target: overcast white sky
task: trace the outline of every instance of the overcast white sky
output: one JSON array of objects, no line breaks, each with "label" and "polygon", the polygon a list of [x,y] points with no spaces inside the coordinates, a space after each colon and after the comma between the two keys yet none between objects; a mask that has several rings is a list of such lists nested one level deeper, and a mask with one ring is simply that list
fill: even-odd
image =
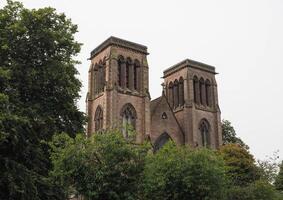
[{"label": "overcast white sky", "polygon": [[[58,12],[64,12],[79,28],[79,32],[76,36],[78,41],[84,44],[81,52],[77,58],[83,64],[76,66],[80,73],[79,78],[83,84],[79,106],[84,112],[85,108],[84,102],[87,88],[87,73],[89,65],[89,52],[111,35],[146,45],[150,54],[148,60],[150,71],[150,92],[153,100],[161,94],[161,78],[163,70],[184,59],[188,58],[206,63],[216,67],[219,92],[220,107],[222,111],[222,118],[231,121],[238,134],[250,147],[256,158],[265,158],[265,155],[271,155],[273,151],[280,150],[281,160],[283,156],[283,85],[282,81],[283,67],[283,0],[236,0],[232,1],[226,0],[145,0],[141,1],[129,0],[29,0],[21,0],[27,8],[36,8],[48,6],[56,8]],[[0,0],[0,8],[4,5],[5,0]]]}]

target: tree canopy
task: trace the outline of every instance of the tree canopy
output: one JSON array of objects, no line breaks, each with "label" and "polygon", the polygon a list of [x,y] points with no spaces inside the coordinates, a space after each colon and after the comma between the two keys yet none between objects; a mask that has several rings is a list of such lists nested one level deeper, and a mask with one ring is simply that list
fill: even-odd
[{"label": "tree canopy", "polygon": [[238,144],[243,147],[247,149],[249,149],[248,145],[244,143],[241,139],[242,138],[237,137],[236,132],[230,121],[226,120],[222,120],[222,133],[223,141],[223,145],[230,144]]},{"label": "tree canopy", "polygon": [[220,149],[220,153],[224,159],[225,162],[227,167],[228,173],[231,179],[233,185],[240,186],[245,186],[251,183],[252,183],[260,178],[259,171],[255,163],[255,161],[252,155],[244,148],[237,144],[229,144],[222,146]]},{"label": "tree canopy", "polygon": [[275,179],[275,183],[274,183],[277,190],[281,191],[282,193],[283,191],[283,160],[282,163],[280,165],[280,169],[278,174],[276,178]]},{"label": "tree canopy", "polygon": [[78,62],[73,58],[80,50],[80,44],[74,40],[74,35],[77,31],[77,27],[63,14],[57,14],[54,8],[31,9],[25,9],[21,3],[8,0],[6,6],[0,9],[0,176],[0,199],[61,199],[62,191],[48,179],[48,173],[52,166],[49,157],[48,145],[46,143],[56,133],[65,132],[72,136],[83,131],[84,119],[83,113],[79,111],[76,105],[79,95],[81,84],[76,77],[78,73],[75,66]]},{"label": "tree canopy", "polygon": [[57,184],[65,188],[66,196],[80,194],[89,199],[140,199],[140,189],[142,182],[142,173],[144,168],[145,156],[148,150],[148,145],[138,145],[124,139],[121,133],[114,131],[110,131],[103,134],[95,134],[89,138],[79,135],[74,139],[65,134],[55,136],[53,141],[51,144],[53,152],[52,157],[54,168],[52,175]]},{"label": "tree canopy", "polygon": [[226,181],[224,165],[223,159],[210,150],[206,149],[201,149],[191,150],[186,147],[178,147],[174,145],[172,141],[169,142],[155,154],[149,154],[146,160],[146,165],[144,173],[144,191],[145,199],[174,199],[178,200],[185,199],[196,199],[194,200],[203,199],[223,199],[226,186]]}]

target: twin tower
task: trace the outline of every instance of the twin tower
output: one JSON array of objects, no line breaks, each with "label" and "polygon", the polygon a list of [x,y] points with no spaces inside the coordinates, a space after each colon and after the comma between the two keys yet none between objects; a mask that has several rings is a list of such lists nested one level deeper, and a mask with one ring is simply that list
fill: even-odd
[{"label": "twin tower", "polygon": [[137,141],[142,143],[145,138],[149,138],[156,151],[160,148],[169,140],[173,140],[177,144],[184,144],[194,147],[201,146],[213,148],[218,148],[222,143],[220,111],[218,103],[217,86],[215,78],[215,68],[209,65],[187,59],[165,70],[163,74],[164,81],[162,95],[156,99],[151,101],[149,90],[149,66],[147,60],[147,47],[142,45],[114,37],[110,37],[91,52],[90,58],[91,62],[88,74],[88,92],[86,100],[88,120],[87,133],[90,135],[108,129],[120,129],[126,138],[133,129],[137,132]]}]

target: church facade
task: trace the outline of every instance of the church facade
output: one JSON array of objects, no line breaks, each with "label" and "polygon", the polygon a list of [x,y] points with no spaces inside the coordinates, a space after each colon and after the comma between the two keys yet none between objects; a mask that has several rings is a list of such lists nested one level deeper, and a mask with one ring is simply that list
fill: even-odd
[{"label": "church facade", "polygon": [[213,148],[218,148],[222,143],[222,138],[220,112],[218,101],[217,86],[215,78],[216,73],[214,67],[203,63],[187,59],[167,69],[163,73],[163,81],[161,96],[151,101],[149,90],[149,66],[147,60],[148,51],[146,46],[135,43],[114,37],[110,37],[92,51],[90,57],[91,62],[88,74],[88,92],[86,100],[87,113],[88,117],[87,134],[90,135],[103,130],[112,129],[120,129],[126,138],[131,129],[135,130],[137,134],[137,142],[143,142],[145,138],[149,138],[156,151],[165,144],[170,139],[179,145],[188,145],[193,147],[202,146]]}]

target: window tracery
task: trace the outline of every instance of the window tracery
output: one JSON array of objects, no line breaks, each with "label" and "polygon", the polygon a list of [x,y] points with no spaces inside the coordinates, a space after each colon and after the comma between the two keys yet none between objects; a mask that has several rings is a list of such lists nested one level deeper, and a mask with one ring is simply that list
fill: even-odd
[{"label": "window tracery", "polygon": [[202,119],[199,126],[200,133],[202,145],[204,147],[209,147],[210,145],[210,137],[209,132],[210,126],[207,120],[206,119]]},{"label": "window tracery", "polygon": [[103,127],[103,111],[101,107],[102,106],[98,106],[95,112],[95,116],[94,121],[95,119],[95,131],[98,131],[102,129]]},{"label": "window tracery", "polygon": [[133,104],[127,103],[129,104],[124,105],[122,109],[121,108],[122,124],[122,132],[125,138],[128,138],[129,134],[132,130],[135,130],[137,116],[135,108],[131,105]]}]

